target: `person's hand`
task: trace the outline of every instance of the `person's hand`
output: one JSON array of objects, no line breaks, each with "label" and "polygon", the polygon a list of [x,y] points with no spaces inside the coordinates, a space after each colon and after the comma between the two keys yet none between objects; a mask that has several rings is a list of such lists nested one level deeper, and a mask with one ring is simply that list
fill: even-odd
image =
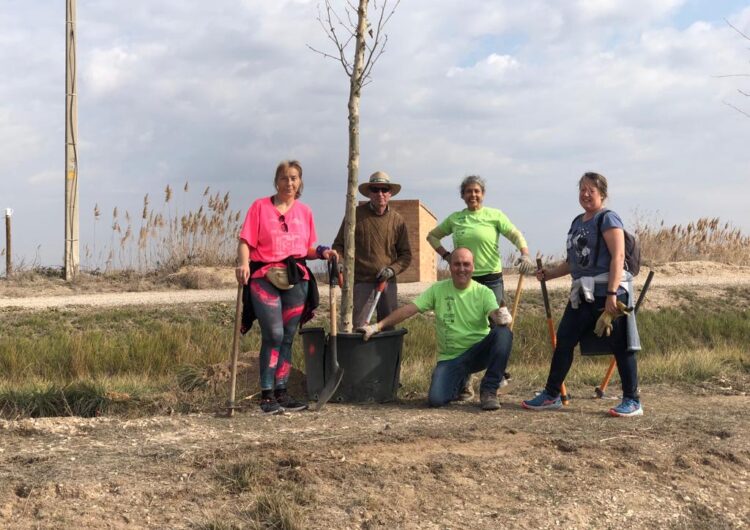
[{"label": "person's hand", "polygon": [[384,267],[377,273],[376,280],[379,282],[386,281],[391,278],[395,276],[394,270],[390,267]]},{"label": "person's hand", "polygon": [[633,310],[620,301],[616,301],[616,311],[613,313],[605,309],[597,321],[594,331],[595,334],[600,337],[606,336],[610,336],[613,328],[612,322],[617,318],[628,314]]},{"label": "person's hand", "polygon": [[235,272],[236,278],[239,284],[246,285],[248,281],[250,276],[250,271],[249,264],[247,262],[235,268]]},{"label": "person's hand", "polygon": [[499,326],[507,326],[511,324],[513,319],[507,307],[503,306],[496,310],[491,313],[491,317],[494,323]]},{"label": "person's hand", "polygon": [[331,249],[326,249],[322,254],[323,258],[328,261],[332,261],[335,257],[338,261],[339,257],[338,254],[335,250]]},{"label": "person's hand", "polygon": [[536,270],[536,266],[535,264],[528,255],[522,255],[516,260],[515,264],[520,274],[525,275],[534,273]]},{"label": "person's hand", "polygon": [[446,253],[442,255],[442,259],[447,262],[450,263],[451,256],[451,252],[446,252]]},{"label": "person's hand", "polygon": [[356,329],[356,331],[364,334],[363,339],[364,341],[368,341],[372,336],[380,331],[380,326],[377,322],[374,324],[368,324]]}]

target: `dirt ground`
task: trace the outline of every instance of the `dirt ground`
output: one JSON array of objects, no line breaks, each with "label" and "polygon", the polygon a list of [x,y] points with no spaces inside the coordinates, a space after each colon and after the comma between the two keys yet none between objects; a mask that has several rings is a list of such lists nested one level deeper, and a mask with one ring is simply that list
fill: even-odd
[{"label": "dirt ground", "polygon": [[[0,528],[265,528],[275,521],[267,497],[279,500],[275,506],[303,529],[622,528],[718,529],[750,527],[750,377],[741,373],[732,380],[713,380],[697,387],[647,386],[642,389],[645,416],[631,419],[609,418],[605,413],[616,401],[593,399],[591,388],[569,388],[574,400],[561,411],[537,413],[520,409],[520,400],[530,397],[533,389],[510,385],[501,395],[502,410],[482,413],[475,402],[457,404],[440,410],[427,409],[420,399],[380,405],[329,404],[326,409],[264,417],[253,404],[230,419],[207,414],[174,414],[143,418],[48,418],[0,421]],[[648,301],[649,309],[671,305],[683,285],[702,297],[750,288],[750,271],[726,266],[703,269],[702,262],[661,266]],[[526,281],[526,289],[536,289],[536,282]],[[294,528],[277,520],[277,528]]]},{"label": "dirt ground", "polygon": [[[517,403],[529,392],[505,393],[501,411],[481,412],[475,403],[458,404],[441,410],[426,409],[420,401],[380,405],[329,404],[322,412],[306,411],[265,418],[253,407],[230,419],[204,415],[176,415],[137,419],[97,418],[50,418],[0,422],[0,528],[187,528],[252,527],[243,514],[256,502],[259,490],[294,492],[294,509],[301,528],[319,529],[370,528],[442,529],[457,528],[747,528],[750,523],[750,396],[725,382],[689,391],[670,387],[644,387],[645,416],[633,419],[612,419],[603,414],[613,401],[579,397],[562,411],[537,413],[522,410]],[[228,464],[243,463],[256,471],[259,487],[243,492],[232,488],[225,479]]]}]

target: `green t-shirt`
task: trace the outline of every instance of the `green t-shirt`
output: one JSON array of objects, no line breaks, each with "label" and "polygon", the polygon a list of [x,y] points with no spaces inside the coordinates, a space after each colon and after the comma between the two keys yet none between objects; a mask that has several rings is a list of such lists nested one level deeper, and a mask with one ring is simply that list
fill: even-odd
[{"label": "green t-shirt", "polygon": [[472,280],[467,288],[460,290],[454,286],[451,279],[436,282],[413,301],[421,313],[432,309],[436,317],[438,361],[453,359],[486,337],[489,333],[488,314],[499,307],[495,295],[489,288]]},{"label": "green t-shirt", "polygon": [[507,238],[519,249],[527,246],[524,238],[503,212],[497,209],[487,207],[483,207],[475,211],[465,209],[453,213],[446,218],[437,228],[447,235],[452,234],[454,248],[465,247],[472,251],[474,256],[475,276],[480,276],[503,271],[498,247],[498,236],[502,235]]}]

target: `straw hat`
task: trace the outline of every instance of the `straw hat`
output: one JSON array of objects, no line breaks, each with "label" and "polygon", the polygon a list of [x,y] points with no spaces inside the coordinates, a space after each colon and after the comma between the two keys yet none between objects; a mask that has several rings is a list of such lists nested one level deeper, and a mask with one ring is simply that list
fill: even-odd
[{"label": "straw hat", "polygon": [[373,185],[382,186],[388,186],[391,191],[391,196],[398,194],[401,188],[401,185],[396,183],[391,182],[389,175],[382,171],[377,171],[371,175],[368,182],[359,185],[358,189],[361,194],[369,197],[369,187]]}]

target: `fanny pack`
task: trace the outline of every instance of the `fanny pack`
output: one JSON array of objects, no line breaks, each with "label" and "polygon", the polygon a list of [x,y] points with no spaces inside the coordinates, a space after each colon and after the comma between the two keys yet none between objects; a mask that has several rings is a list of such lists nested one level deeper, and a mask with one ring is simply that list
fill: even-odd
[{"label": "fanny pack", "polygon": [[283,261],[286,267],[273,267],[269,268],[264,277],[278,289],[286,290],[290,289],[302,280],[302,274],[297,263],[304,263],[304,260],[289,256]]},{"label": "fanny pack", "polygon": [[274,267],[270,267],[267,271],[265,275],[265,279],[267,280],[278,289],[285,290],[291,289],[293,285],[289,283],[289,278],[288,273],[286,268]]}]

